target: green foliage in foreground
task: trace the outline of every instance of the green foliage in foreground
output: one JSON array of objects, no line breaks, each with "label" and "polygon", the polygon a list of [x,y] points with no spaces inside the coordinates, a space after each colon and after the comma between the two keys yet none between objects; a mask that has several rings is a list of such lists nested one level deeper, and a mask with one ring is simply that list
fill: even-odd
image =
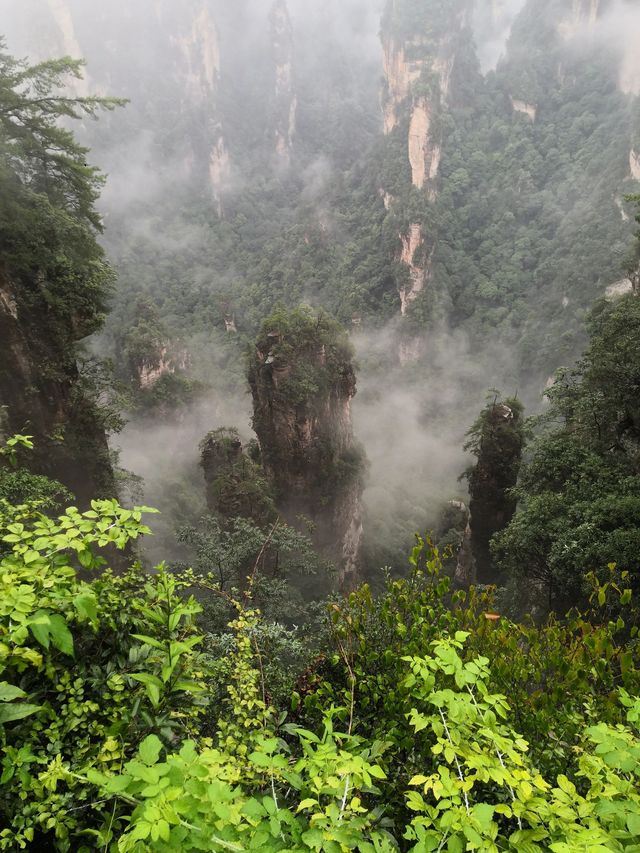
[{"label": "green foliage in foreground", "polygon": [[392,582],[377,600],[366,587],[331,607],[332,636],[326,651],[298,678],[289,709],[273,707],[263,644],[266,626],[260,612],[218,590],[235,615],[229,625],[226,655],[198,626],[200,604],[185,592],[202,582],[212,594],[216,585],[194,573],[172,576],[161,566],[149,576],[136,567],[120,577],[105,569],[105,556],[149,531],[142,521],[143,508],[125,510],[113,501],[95,502],[85,514],[71,507],[56,520],[43,515],[37,501],[16,506],[0,502],[0,813],[0,849],[148,851],[230,850],[305,851],[636,851],[640,832],[640,711],[637,642],[619,612],[632,607],[631,591],[614,582],[595,589],[596,621],[578,615],[534,629],[486,618],[491,599],[450,593],[437,552],[418,545],[412,557],[414,571],[408,580]]},{"label": "green foliage in foreground", "polygon": [[[637,849],[634,843],[640,828],[640,800],[635,785],[640,767],[640,744],[633,726],[640,717],[640,702],[625,697],[630,727],[591,726],[583,732],[577,782],[583,793],[563,774],[553,786],[536,771],[527,755],[527,744],[506,721],[509,707],[505,697],[488,692],[489,660],[478,657],[465,664],[460,656],[467,634],[459,631],[454,637],[436,641],[421,658],[405,658],[406,683],[413,706],[408,717],[415,734],[428,730],[430,746],[426,772],[410,778],[405,797],[413,816],[403,834],[407,848],[418,851],[511,850],[597,851]],[[262,726],[242,738],[251,745],[241,763],[236,752],[221,747],[198,750],[196,743],[186,742],[178,754],[169,754],[161,760],[162,742],[152,735],[143,742],[137,755],[118,776],[88,775],[102,790],[131,804],[130,824],[117,846],[121,851],[144,850],[394,851],[402,844],[384,829],[384,804],[378,784],[387,777],[378,759],[385,744],[369,744],[347,732],[337,733],[329,714],[319,734],[295,727],[288,727],[295,740],[291,748],[277,738],[268,712],[257,699],[257,685],[248,680],[248,705],[240,705],[240,725],[249,708],[252,722],[262,719]]]},{"label": "green foliage in foreground", "polygon": [[20,465],[20,452],[33,449],[32,436],[14,435],[6,441],[5,445],[0,447],[0,499],[4,500],[11,504],[19,504],[31,499],[38,499],[42,507],[49,509],[57,508],[63,501],[70,500],[72,496],[62,484],[43,476],[34,474]]}]

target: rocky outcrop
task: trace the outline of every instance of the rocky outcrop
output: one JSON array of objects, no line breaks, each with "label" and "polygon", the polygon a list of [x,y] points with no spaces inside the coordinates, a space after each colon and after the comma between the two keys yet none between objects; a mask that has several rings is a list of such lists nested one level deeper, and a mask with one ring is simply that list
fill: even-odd
[{"label": "rocky outcrop", "polygon": [[253,425],[259,441],[266,474],[275,486],[277,506],[289,523],[300,527],[302,517],[311,520],[315,547],[337,566],[340,586],[348,589],[357,583],[362,539],[362,454],[354,439],[350,402],[357,391],[351,349],[343,330],[325,314],[299,310],[289,315],[280,313],[267,320],[258,338],[249,374],[254,406]]},{"label": "rocky outcrop", "polygon": [[183,59],[183,73],[188,94],[194,102],[198,100],[207,101],[218,88],[220,71],[220,53],[217,29],[206,2],[201,2],[193,11],[191,19],[187,21],[189,28],[185,34],[174,37]]},{"label": "rocky outcrop", "polygon": [[[21,433],[33,436],[35,448],[28,462],[34,471],[59,480],[75,494],[80,504],[87,505],[91,499],[102,496],[114,497],[115,489],[106,436],[92,403],[83,392],[77,365],[67,338],[60,335],[57,323],[41,309],[34,311],[39,289],[46,286],[44,282],[21,283],[19,287],[0,267],[0,409],[4,409],[3,428],[7,433]],[[77,317],[65,330],[70,337],[83,336],[82,322]]]},{"label": "rocky outcrop", "polygon": [[394,197],[389,193],[384,190],[385,189],[379,188],[379,194],[383,202],[385,208],[388,212],[390,210],[394,200]]},{"label": "rocky outcrop", "polygon": [[[445,23],[428,35],[415,35],[417,28],[411,16],[419,14],[411,5],[400,0],[389,0],[383,23],[382,41],[385,82],[382,98],[384,134],[407,134],[407,158],[412,186],[432,201],[437,197],[443,143],[440,119],[451,95],[451,82],[456,59],[456,48],[459,32],[468,24],[467,11],[463,5],[442,13]],[[435,243],[420,224],[410,220],[411,224],[399,236],[400,244],[396,258],[406,271],[399,278],[400,315],[405,318],[411,305],[424,290],[430,279]],[[402,203],[405,192],[401,187],[382,186],[379,191],[387,210],[396,213],[396,207]],[[400,343],[399,357],[402,364],[412,361],[420,348],[416,341],[406,338]],[[412,28],[407,28],[407,19],[412,20]],[[401,201],[394,205],[396,192]]]},{"label": "rocky outcrop", "polygon": [[412,85],[419,80],[427,65],[427,60],[421,57],[408,59],[407,50],[419,48],[421,44],[419,41],[406,47],[398,43],[394,37],[383,38],[383,61],[386,90],[383,107],[384,117],[384,133],[388,135],[398,126],[402,113],[402,109],[412,90]]},{"label": "rocky outcrop", "polygon": [[511,100],[512,107],[514,111],[527,115],[532,121],[535,121],[537,114],[537,106],[512,97]]},{"label": "rocky outcrop", "polygon": [[217,107],[220,85],[221,60],[218,31],[207,0],[190,0],[180,18],[180,27],[172,33],[171,40],[178,53],[177,69],[183,84],[183,90],[189,110],[195,110],[199,113],[204,138],[191,140],[195,145],[193,161],[198,164],[203,156],[207,158],[208,181],[220,216],[223,212],[223,200],[230,181],[231,164]]},{"label": "rocky outcrop", "polygon": [[455,62],[455,32],[447,32],[434,42],[418,36],[402,41],[397,35],[383,34],[383,59],[385,82],[383,97],[383,111],[384,131],[387,136],[396,129],[408,114],[409,119],[408,156],[411,168],[413,186],[422,190],[429,181],[433,182],[438,175],[441,155],[441,141],[438,133],[434,132],[435,119],[439,111],[446,103],[449,96],[451,78]]},{"label": "rocky outcrop", "polygon": [[441,156],[441,145],[431,139],[432,109],[428,98],[422,97],[415,102],[412,110],[409,129],[409,160],[411,167],[413,185],[419,189],[423,189],[427,180],[432,181],[438,176]]},{"label": "rocky outcrop", "polygon": [[632,149],[629,156],[630,173],[632,178],[637,181],[640,181],[640,153]]},{"label": "rocky outcrop", "polygon": [[475,583],[475,563],[473,558],[472,543],[471,518],[469,508],[464,502],[457,500],[451,500],[444,506],[438,523],[435,529],[435,540],[447,571],[454,579],[456,586],[463,587],[468,587]]},{"label": "rocky outcrop", "polygon": [[605,295],[608,300],[612,301],[633,291],[634,287],[631,278],[624,278],[610,285],[606,288]]},{"label": "rocky outcrop", "polygon": [[583,31],[594,27],[597,21],[601,4],[601,0],[565,0],[568,7],[566,15],[562,17],[558,25],[558,31],[565,39],[571,39]]},{"label": "rocky outcrop", "polygon": [[249,519],[262,528],[273,523],[277,517],[270,485],[265,478],[261,468],[246,451],[237,430],[232,428],[220,428],[208,434],[200,444],[201,460],[206,486],[206,498],[209,511],[225,523],[231,525],[239,518]]},{"label": "rocky outcrop", "polygon": [[[428,182],[433,182],[438,175],[441,155],[441,142],[437,134],[433,133],[434,118],[438,110],[447,99],[454,60],[448,43],[444,43],[439,51],[435,51],[418,39],[402,45],[393,37],[383,39],[384,70],[386,83],[383,104],[384,132],[388,135],[396,129],[405,115],[409,114],[408,153],[413,185],[422,190]],[[430,95],[418,93],[417,83],[429,79]]]},{"label": "rocky outcrop", "polygon": [[180,342],[172,339],[170,332],[160,318],[157,306],[148,296],[141,296],[130,306],[131,318],[131,326],[122,329],[116,340],[122,366],[122,379],[130,383],[135,390],[140,391],[151,389],[164,377],[187,369],[191,363],[191,356]]},{"label": "rocky outcrop", "polygon": [[424,258],[425,250],[423,228],[418,224],[411,224],[406,235],[400,235],[401,249],[399,260],[408,270],[408,282],[404,279],[399,287],[399,292],[401,307],[401,315],[406,316],[409,307],[424,289],[430,277],[431,265],[433,250]]},{"label": "rocky outcrop", "polygon": [[616,206],[620,212],[620,215],[623,222],[627,222],[630,218],[624,206],[622,198],[615,196],[614,201]]},{"label": "rocky outcrop", "polygon": [[296,127],[297,99],[294,86],[293,63],[294,46],[292,25],[286,0],[275,0],[270,13],[270,30],[275,69],[275,85],[274,89],[275,107],[275,152],[282,162],[289,163]]},{"label": "rocky outcrop", "polygon": [[516,511],[516,501],[511,492],[517,481],[525,442],[522,419],[523,407],[516,399],[500,402],[496,400],[485,408],[470,433],[471,438],[466,447],[477,456],[477,464],[468,471],[470,499],[469,503],[472,553],[477,572],[477,582],[490,585],[499,581],[494,568],[490,546],[492,537],[508,525]]},{"label": "rocky outcrop", "polygon": [[472,538],[471,516],[470,512],[464,503],[459,504],[461,510],[464,514],[466,519],[458,552],[455,573],[455,582],[461,586],[467,587],[475,583],[476,579],[475,561],[473,557]]},{"label": "rocky outcrop", "polygon": [[472,541],[471,514],[465,502],[452,500],[448,504],[447,513],[449,526],[454,529],[457,535],[456,539],[454,579],[457,585],[467,587],[476,582],[475,563],[473,556]]},{"label": "rocky outcrop", "polygon": [[242,459],[243,447],[240,437],[236,430],[223,428],[207,435],[201,445],[201,462],[205,475],[205,481],[209,484],[216,480],[220,475]]},{"label": "rocky outcrop", "polygon": [[137,366],[137,373],[140,390],[152,388],[162,377],[175,374],[178,370],[185,370],[189,365],[189,356],[187,352],[180,349],[176,350],[170,345],[162,344],[155,354],[144,357]]},{"label": "rocky outcrop", "polygon": [[[58,31],[61,49],[64,55],[77,59],[82,59],[84,55],[77,36],[72,12],[66,0],[47,0],[47,4]],[[81,79],[71,78],[67,84],[69,88],[77,98],[89,95],[89,87],[86,74]]]}]

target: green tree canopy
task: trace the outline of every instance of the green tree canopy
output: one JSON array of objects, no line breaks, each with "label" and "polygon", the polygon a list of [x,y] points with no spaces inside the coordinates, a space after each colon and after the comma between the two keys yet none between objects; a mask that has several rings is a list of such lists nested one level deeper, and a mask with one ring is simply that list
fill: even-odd
[{"label": "green tree canopy", "polygon": [[592,340],[584,356],[573,369],[561,369],[548,393],[550,408],[544,419],[546,428],[533,444],[531,456],[523,471],[516,491],[520,509],[508,528],[494,539],[493,550],[497,562],[521,587],[529,585],[530,592],[543,594],[545,606],[561,609],[585,597],[585,577],[589,572],[600,571],[610,562],[630,571],[633,587],[640,585],[640,537],[637,526],[640,508],[640,300],[634,292],[613,301],[600,301],[592,312],[588,325]]},{"label": "green tree canopy", "polygon": [[0,153],[5,164],[25,187],[36,193],[46,195],[54,205],[99,228],[100,219],[94,207],[104,180],[98,169],[86,163],[88,149],[79,144],[64,122],[88,117],[95,118],[99,110],[110,110],[126,102],[121,99],[92,96],[82,97],[74,95],[64,88],[69,78],[80,81],[84,62],[67,57],[30,65],[7,54],[4,41],[0,38]]}]

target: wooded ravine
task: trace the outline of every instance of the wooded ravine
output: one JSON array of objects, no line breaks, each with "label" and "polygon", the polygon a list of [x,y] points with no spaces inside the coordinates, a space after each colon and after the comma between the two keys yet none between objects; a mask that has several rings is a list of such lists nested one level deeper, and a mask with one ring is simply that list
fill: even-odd
[{"label": "wooded ravine", "polygon": [[110,0],[2,0],[0,31],[0,850],[125,851],[523,851],[640,851],[640,29],[636,0]]}]

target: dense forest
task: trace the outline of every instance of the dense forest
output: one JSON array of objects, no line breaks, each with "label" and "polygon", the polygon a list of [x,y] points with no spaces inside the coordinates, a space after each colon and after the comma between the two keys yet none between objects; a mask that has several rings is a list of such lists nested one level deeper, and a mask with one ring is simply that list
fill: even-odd
[{"label": "dense forest", "polygon": [[388,0],[384,3],[283,0],[145,0],[101,6],[79,0],[8,0],[0,45],[0,850],[119,851],[554,851],[640,851],[640,67],[636,50],[640,16],[630,0]]}]

